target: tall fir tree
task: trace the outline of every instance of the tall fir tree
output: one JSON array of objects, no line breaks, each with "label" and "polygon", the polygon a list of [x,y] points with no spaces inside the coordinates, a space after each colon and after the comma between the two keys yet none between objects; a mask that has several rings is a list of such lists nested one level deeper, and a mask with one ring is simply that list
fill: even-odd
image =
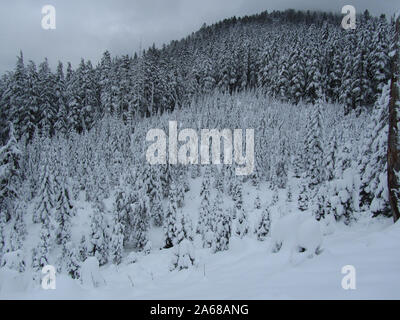
[{"label": "tall fir tree", "polygon": [[10,123],[9,135],[9,139],[6,145],[0,148],[0,209],[5,215],[6,222],[11,219],[14,206],[14,202],[18,196],[18,190],[20,190],[21,184],[21,173],[20,162],[22,157],[22,153],[14,134],[14,129],[12,123]]}]

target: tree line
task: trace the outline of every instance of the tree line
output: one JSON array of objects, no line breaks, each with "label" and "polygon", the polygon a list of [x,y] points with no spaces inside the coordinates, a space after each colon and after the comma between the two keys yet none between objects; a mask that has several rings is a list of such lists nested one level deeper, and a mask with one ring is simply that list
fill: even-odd
[{"label": "tree line", "polygon": [[367,11],[358,17],[356,30],[343,30],[340,26],[341,16],[330,14],[289,10],[284,12],[263,13],[248,17],[227,19],[211,26],[204,25],[199,31],[179,41],[173,41],[159,49],[154,46],[130,56],[113,57],[106,51],[98,64],[94,67],[90,60],[82,60],[74,70],[69,62],[66,67],[60,62],[55,72],[50,69],[47,59],[37,66],[33,61],[25,62],[22,52],[18,57],[15,69],[3,75],[0,82],[1,138],[4,144],[7,139],[8,128],[7,123],[12,121],[18,139],[31,140],[36,130],[46,135],[67,134],[72,131],[83,132],[88,130],[106,114],[114,115],[128,122],[135,118],[145,117],[187,106],[195,96],[216,91],[232,93],[242,91],[260,89],[267,95],[296,104],[301,101],[315,103],[321,94],[328,101],[346,104],[347,111],[371,107],[390,78],[390,48],[393,43],[394,22],[388,22],[385,16],[371,17]]}]

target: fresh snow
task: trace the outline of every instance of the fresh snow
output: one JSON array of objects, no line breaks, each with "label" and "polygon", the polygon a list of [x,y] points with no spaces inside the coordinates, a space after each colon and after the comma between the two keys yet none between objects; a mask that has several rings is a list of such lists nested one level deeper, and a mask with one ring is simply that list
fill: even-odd
[{"label": "fresh snow", "polygon": [[[46,291],[37,287],[28,289],[22,285],[23,280],[10,271],[0,270],[0,299],[400,299],[400,278],[398,274],[400,262],[400,256],[396,253],[400,248],[400,224],[391,225],[389,221],[377,221],[371,224],[350,229],[342,225],[333,234],[324,238],[324,248],[321,254],[310,259],[306,258],[299,263],[292,262],[289,251],[273,253],[269,250],[268,240],[263,243],[252,239],[232,239],[230,251],[213,255],[207,250],[197,250],[202,262],[194,269],[169,272],[169,264],[173,249],[153,251],[150,255],[141,257],[137,263],[117,266],[111,265],[101,269],[101,275],[105,281],[106,285],[94,288],[87,287],[65,276],[57,277],[57,289]],[[357,273],[357,290],[344,290],[341,286],[342,275],[341,270],[344,265],[354,265]],[[14,279],[15,287],[9,283]]]},{"label": "fresh snow", "polygon": [[[118,266],[109,264],[99,268],[97,258],[88,258],[81,269],[83,281],[73,280],[64,274],[57,275],[56,290],[43,290],[38,283],[33,283],[28,273],[20,274],[10,268],[0,268],[0,299],[400,299],[400,277],[398,276],[400,261],[400,223],[394,225],[391,219],[378,218],[372,219],[368,216],[349,227],[330,218],[317,223],[308,212],[297,211],[295,202],[283,215],[284,190],[279,191],[280,199],[277,205],[271,208],[272,231],[264,242],[256,241],[252,227],[258,218],[259,212],[253,208],[256,193],[247,183],[243,189],[244,206],[249,216],[250,234],[242,239],[232,235],[229,250],[213,254],[210,249],[202,249],[199,235],[194,238],[196,257],[196,264],[189,269],[169,271],[175,248],[159,250],[162,244],[162,228],[152,228],[150,239],[153,245],[150,254],[130,252],[126,252],[123,262]],[[195,219],[200,204],[197,195],[200,189],[201,179],[195,179],[191,185],[191,190],[187,193],[183,212]],[[344,265],[353,265],[356,270],[356,290],[345,290],[340,286],[344,275],[341,271]],[[88,216],[82,214],[82,210],[92,210],[81,201],[79,219],[86,221]],[[284,242],[278,253],[273,250],[276,241]],[[272,191],[268,191],[262,200],[269,202],[272,197]],[[306,248],[304,252],[299,252],[298,247]],[[12,263],[13,257],[5,259]],[[267,185],[262,185],[260,189],[266,189]],[[231,203],[224,199],[226,205]]]},{"label": "fresh snow", "polygon": [[99,261],[94,257],[88,257],[84,262],[81,267],[80,272],[81,270],[81,280],[83,287],[90,288],[96,288],[102,285],[105,285],[105,282],[100,272],[99,263]]}]

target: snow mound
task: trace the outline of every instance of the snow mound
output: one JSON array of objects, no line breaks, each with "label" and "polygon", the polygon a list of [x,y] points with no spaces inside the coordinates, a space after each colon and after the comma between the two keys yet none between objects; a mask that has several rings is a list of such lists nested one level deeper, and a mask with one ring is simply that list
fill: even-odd
[{"label": "snow mound", "polygon": [[144,254],[146,255],[150,254],[153,246],[151,241],[147,241],[147,242],[143,250]]},{"label": "snow mound", "polygon": [[136,252],[131,252],[127,257],[125,262],[127,265],[136,263],[138,260],[138,258]]},{"label": "snow mound", "polygon": [[308,219],[302,223],[299,227],[297,231],[296,237],[296,241],[297,249],[301,252],[307,252],[308,256],[311,257],[315,254],[313,253],[319,254],[323,240],[321,228],[319,223],[313,219]]},{"label": "snow mound", "polygon": [[4,254],[2,264],[1,262],[1,267],[4,267],[10,270],[19,271],[24,271],[25,263],[24,265],[23,256],[23,251],[21,250],[17,250],[12,252],[8,252]]},{"label": "snow mound", "polygon": [[333,234],[335,231],[335,227],[336,221],[333,215],[329,215],[328,213],[320,222],[320,225],[322,233],[325,236]]},{"label": "snow mound", "polygon": [[100,273],[99,262],[96,257],[88,257],[83,264],[81,268],[81,281],[83,286],[89,288],[96,288],[100,286],[105,284],[105,282],[103,278]]},{"label": "snow mound", "polygon": [[11,269],[5,268],[0,268],[0,294],[7,296],[13,294],[20,294],[25,293],[32,288],[32,278],[30,273],[24,272],[26,273],[21,273],[17,271]]},{"label": "snow mound", "polygon": [[282,250],[292,252],[307,252],[308,256],[311,256],[315,253],[320,253],[323,237],[320,225],[313,217],[304,213],[300,214],[295,214],[285,216],[278,220],[272,227],[271,235],[272,239],[272,252],[277,252]]},{"label": "snow mound", "polygon": [[277,252],[281,250],[285,250],[293,247],[296,241],[296,229],[299,225],[304,219],[301,215],[297,214],[292,214],[294,215],[289,215],[281,217],[278,221],[272,224],[271,232],[272,248],[272,252]]},{"label": "snow mound", "polygon": [[179,245],[174,247],[174,252],[170,266],[171,271],[176,269],[179,270],[189,269],[192,266],[197,264],[194,247],[192,242],[187,239],[184,239]]}]

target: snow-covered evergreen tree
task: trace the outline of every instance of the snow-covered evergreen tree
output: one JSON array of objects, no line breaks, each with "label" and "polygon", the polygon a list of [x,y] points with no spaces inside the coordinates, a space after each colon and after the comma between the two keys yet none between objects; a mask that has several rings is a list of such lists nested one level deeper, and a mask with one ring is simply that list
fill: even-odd
[{"label": "snow-covered evergreen tree", "polygon": [[211,181],[210,180],[210,173],[209,168],[206,168],[205,172],[201,186],[200,194],[201,202],[199,212],[199,217],[196,229],[196,233],[197,233],[201,235],[204,240],[206,223],[211,211],[210,196]]},{"label": "snow-covered evergreen tree", "polygon": [[74,279],[79,279],[80,277],[80,271],[81,263],[79,260],[79,256],[72,242],[70,241],[65,244],[65,248],[63,251],[64,256],[66,261],[66,265],[65,269],[66,273],[72,277]]},{"label": "snow-covered evergreen tree", "polygon": [[154,194],[152,198],[151,209],[151,213],[153,224],[158,227],[161,227],[163,224],[164,214],[164,210],[162,204],[162,189],[161,184],[159,180],[157,180],[158,184],[156,185]]},{"label": "snow-covered evergreen tree", "polygon": [[[325,178],[324,161],[323,139],[322,134],[323,130],[322,125],[321,113],[321,109],[323,105],[323,100],[320,96],[317,102],[313,107],[313,110],[310,116],[310,122],[307,127],[306,145],[306,149],[307,155],[305,159],[305,167],[308,179],[309,184],[308,188],[311,193],[313,193],[309,195],[313,198],[318,191],[318,187]],[[317,94],[321,95],[321,91]]]},{"label": "snow-covered evergreen tree", "polygon": [[235,234],[240,238],[242,238],[248,234],[249,228],[248,218],[246,213],[244,209],[242,208],[237,211],[236,223],[236,227]]},{"label": "snow-covered evergreen tree", "polygon": [[286,193],[286,203],[288,204],[292,203],[293,199],[293,194],[292,187],[290,184],[287,186]]},{"label": "snow-covered evergreen tree", "polygon": [[0,263],[2,262],[2,258],[4,253],[5,253],[6,240],[5,229],[5,216],[0,210]]},{"label": "snow-covered evergreen tree", "polygon": [[2,210],[5,215],[6,222],[10,219],[14,206],[14,201],[18,196],[18,191],[21,183],[20,164],[22,154],[14,133],[14,127],[12,123],[10,123],[9,134],[9,139],[5,146],[0,148],[0,210]]},{"label": "snow-covered evergreen tree", "polygon": [[270,211],[269,207],[267,207],[263,210],[255,229],[255,233],[257,237],[257,240],[262,241],[264,241],[269,234],[271,228]]},{"label": "snow-covered evergreen tree", "polygon": [[238,210],[242,209],[243,203],[243,196],[242,185],[239,180],[238,178],[234,178],[233,196],[233,200],[235,204],[235,208]]},{"label": "snow-covered evergreen tree", "polygon": [[390,96],[390,89],[388,84],[382,88],[382,94],[376,104],[374,111],[372,127],[369,138],[365,143],[367,147],[365,151],[362,155],[360,166],[361,175],[360,198],[360,205],[366,209],[370,209],[374,216],[381,215],[390,216],[391,212],[389,200],[387,181],[387,147],[388,125],[388,107]]},{"label": "snow-covered evergreen tree", "polygon": [[170,269],[172,270],[176,269],[179,270],[186,269],[195,264],[195,255],[193,241],[193,229],[192,224],[188,216],[184,215],[181,210],[179,212],[175,226],[175,230],[176,236],[173,242],[174,247],[173,256],[171,263]]},{"label": "snow-covered evergreen tree", "polygon": [[88,249],[88,255],[96,257],[100,264],[103,265],[107,263],[109,259],[108,250],[109,243],[108,242],[107,229],[107,225],[105,219],[105,208],[103,202],[97,201],[95,204],[93,212],[91,219],[91,223],[90,228],[91,228],[90,239],[90,243]]},{"label": "snow-covered evergreen tree", "polygon": [[41,168],[41,179],[37,196],[36,201],[35,209],[33,213],[33,223],[41,223],[43,224],[45,220],[49,217],[53,215],[54,205],[55,201],[54,196],[55,189],[54,188],[54,178],[50,169],[49,165],[46,160],[46,162]]},{"label": "snow-covered evergreen tree", "polygon": [[255,209],[260,209],[261,207],[261,201],[259,193],[257,193],[257,195],[255,199],[254,206]]},{"label": "snow-covered evergreen tree", "polygon": [[196,264],[196,260],[193,243],[189,240],[187,239],[183,239],[174,249],[174,254],[171,262],[170,269],[171,271],[177,269],[175,270],[181,271],[179,270],[187,269]]},{"label": "snow-covered evergreen tree", "polygon": [[299,150],[296,150],[293,161],[293,169],[294,175],[296,178],[300,178],[302,175],[304,171],[304,162],[303,160],[304,152],[303,148],[299,146]]},{"label": "snow-covered evergreen tree", "polygon": [[190,219],[191,218],[186,215],[183,214],[182,210],[180,210],[178,214],[176,225],[176,237],[173,245],[177,245],[181,243],[184,239],[189,239],[187,240],[193,241],[193,227]]},{"label": "snow-covered evergreen tree", "polygon": [[336,130],[335,129],[328,144],[328,151],[327,156],[325,162],[326,179],[331,182],[335,177],[336,166],[337,150],[338,150],[336,134]]},{"label": "snow-covered evergreen tree", "polygon": [[85,235],[82,235],[81,239],[80,240],[78,251],[78,255],[81,262],[84,262],[86,259],[88,255],[88,251],[86,239]]},{"label": "snow-covered evergreen tree", "polygon": [[215,218],[214,237],[211,248],[214,253],[221,251],[227,250],[229,249],[229,245],[231,234],[231,228],[232,230],[231,221],[231,216],[223,208],[223,202],[222,195],[221,191],[219,191],[216,198],[214,207],[215,213]]},{"label": "snow-covered evergreen tree", "polygon": [[335,174],[337,178],[329,184],[330,193],[330,197],[328,200],[328,206],[332,215],[333,213],[337,221],[342,219],[348,225],[354,217],[355,207],[354,195],[355,191],[354,178],[354,173],[351,166],[352,166],[351,160],[350,147],[347,142],[342,148],[341,146],[337,164],[338,162],[337,169]]},{"label": "snow-covered evergreen tree", "polygon": [[217,174],[215,178],[215,188],[217,191],[221,191],[223,194],[224,190],[225,172],[224,167],[221,167],[219,171],[217,171]]},{"label": "snow-covered evergreen tree", "polygon": [[303,211],[308,210],[309,206],[309,196],[308,183],[304,177],[303,178],[301,181],[301,183],[298,198],[298,206],[299,210]]},{"label": "snow-covered evergreen tree", "polygon": [[273,191],[272,198],[271,206],[274,206],[278,204],[279,200],[279,192],[278,188],[274,185],[273,187]]},{"label": "snow-covered evergreen tree", "polygon": [[[24,215],[26,211],[25,205],[19,200],[15,204],[15,211],[14,217],[12,221],[12,228],[10,234],[9,244],[9,248],[13,251],[17,251],[18,250],[23,249],[23,244],[25,240],[27,232],[27,228],[24,219]],[[1,253],[1,248],[0,251]]]},{"label": "snow-covered evergreen tree", "polygon": [[325,185],[324,185],[319,188],[318,194],[317,194],[315,203],[312,206],[313,216],[314,214],[315,219],[319,221],[320,219],[325,218],[326,212],[327,211],[325,206],[326,206],[328,195],[328,190]]},{"label": "snow-covered evergreen tree", "polygon": [[131,243],[136,249],[140,251],[144,249],[148,241],[148,233],[150,225],[150,201],[142,188],[138,190],[137,201],[134,206],[134,209],[131,221],[131,225],[132,235],[130,239]]},{"label": "snow-covered evergreen tree", "polygon": [[123,240],[125,245],[131,242],[132,234],[133,221],[134,211],[135,208],[134,203],[137,202],[137,194],[133,192],[133,190],[128,183],[127,178],[122,178],[119,185],[116,191],[115,202],[113,206],[113,214],[119,217],[119,221],[122,223],[124,232],[123,234],[124,238]]},{"label": "snow-covered evergreen tree", "polygon": [[110,248],[109,246],[110,253],[110,257],[113,263],[117,265],[121,263],[123,251],[124,233],[124,225],[118,212],[119,211],[114,211],[114,213],[112,223],[113,228],[112,230]]},{"label": "snow-covered evergreen tree", "polygon": [[59,178],[62,182],[58,189],[58,195],[56,198],[56,206],[55,213],[56,219],[58,226],[56,233],[56,238],[57,244],[62,244],[64,247],[66,243],[70,241],[71,233],[71,220],[74,215],[75,217],[75,210],[71,200],[70,192],[66,183],[64,179]]},{"label": "snow-covered evergreen tree", "polygon": [[191,171],[191,176],[190,174],[191,179],[195,179],[200,177],[201,175],[201,166],[199,165],[192,165],[191,168],[190,173]]},{"label": "snow-covered evergreen tree", "polygon": [[182,208],[184,204],[185,193],[186,185],[186,175],[184,175],[180,172],[178,172],[178,182],[176,185],[176,200],[178,208]]},{"label": "snow-covered evergreen tree", "polygon": [[169,194],[169,207],[168,207],[164,221],[165,246],[165,248],[169,248],[173,246],[174,246],[176,239],[177,235],[176,230],[177,216],[177,212],[178,208],[176,198],[176,192],[177,192],[175,183],[173,182],[170,189]]},{"label": "snow-covered evergreen tree", "polygon": [[50,220],[46,219],[42,224],[40,234],[40,239],[37,247],[33,249],[32,256],[32,267],[35,271],[39,271],[45,266],[50,264],[50,252],[52,248],[51,241],[52,241],[50,231]]}]

